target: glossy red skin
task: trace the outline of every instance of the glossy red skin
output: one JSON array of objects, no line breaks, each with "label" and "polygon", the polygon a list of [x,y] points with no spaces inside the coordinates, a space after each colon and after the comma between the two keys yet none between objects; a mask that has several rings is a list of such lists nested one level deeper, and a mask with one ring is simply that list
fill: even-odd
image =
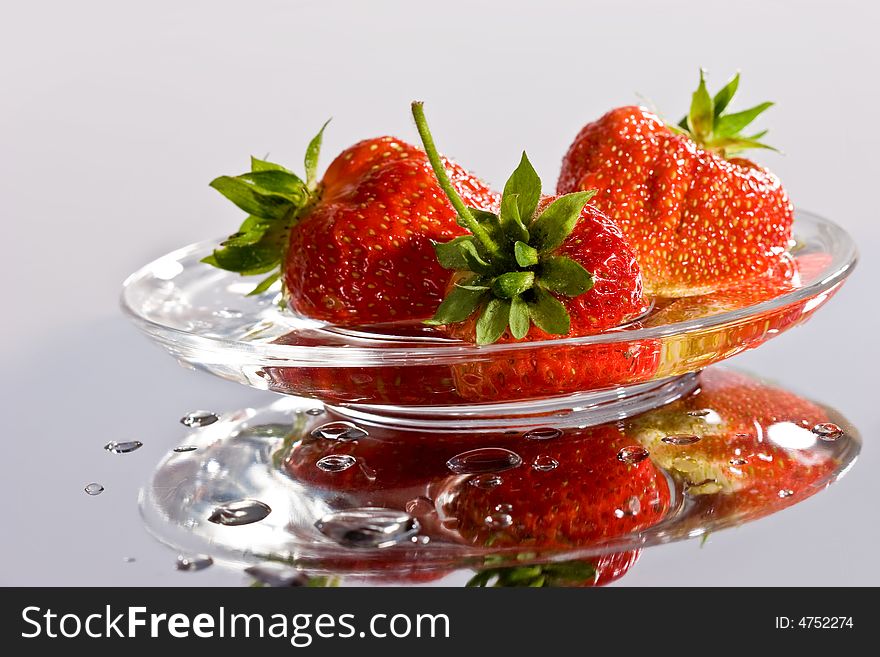
[{"label": "glossy red skin", "polygon": [[[603,541],[651,526],[663,519],[670,507],[670,491],[662,473],[648,458],[632,466],[616,458],[620,449],[634,443],[614,425],[605,425],[600,427],[570,430],[557,439],[545,441],[521,439],[513,450],[523,458],[522,466],[499,473],[503,483],[493,488],[485,489],[468,484],[469,477],[452,477],[434,497],[443,501],[442,517],[457,519],[453,536],[462,542],[482,546],[512,547],[533,549],[583,546]],[[486,519],[504,505],[511,505],[512,524],[504,529],[487,526]],[[559,464],[554,470],[540,471],[531,466],[538,456],[554,458]],[[614,511],[627,509],[629,500],[634,497],[640,502],[638,514],[618,517]]]},{"label": "glossy red skin", "polygon": [[655,115],[642,107],[628,106],[615,109],[581,130],[564,158],[557,189],[559,194],[585,189],[599,190],[592,202],[616,222],[638,255],[647,293],[660,296],[688,296],[721,289],[772,270],[781,253],[788,249],[794,209],[780,182],[771,172],[744,158],[725,159],[697,146],[689,137],[673,132]]},{"label": "glossy red skin", "polygon": [[[342,152],[329,166],[319,188],[320,198],[292,230],[283,272],[288,304],[300,314],[341,326],[431,317],[441,300],[451,273],[439,266],[431,241],[445,241],[466,232],[454,222],[456,214],[438,185],[423,150],[389,136],[363,141]],[[456,163],[444,160],[454,186],[467,204],[486,209],[497,208],[498,196]]]}]

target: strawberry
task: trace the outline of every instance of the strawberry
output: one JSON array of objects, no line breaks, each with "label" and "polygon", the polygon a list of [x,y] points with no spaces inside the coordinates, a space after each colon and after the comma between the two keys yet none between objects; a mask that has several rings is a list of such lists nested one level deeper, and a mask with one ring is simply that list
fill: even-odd
[{"label": "strawberry", "polygon": [[634,442],[612,424],[585,429],[570,429],[554,440],[521,440],[510,448],[522,458],[521,466],[499,473],[500,482],[490,488],[474,485],[472,476],[450,477],[434,496],[440,506],[440,512],[455,539],[472,545],[502,547],[514,546],[529,549],[584,547],[651,526],[662,520],[670,505],[670,492],[663,474],[648,458],[635,464],[621,461],[619,451]]},{"label": "strawberry", "polygon": [[[429,317],[439,304],[450,276],[435,260],[432,242],[446,240],[464,232],[455,222],[455,211],[447,204],[422,151],[391,136],[365,140],[342,152],[330,165],[320,182],[315,172],[324,128],[308,146],[305,162],[306,182],[278,164],[252,159],[252,171],[235,177],[221,176],[210,184],[250,215],[239,230],[203,261],[215,266],[246,275],[271,273],[253,292],[260,293],[282,277],[286,302],[293,310],[308,317],[343,326]],[[481,182],[452,161],[443,160],[452,173],[455,189],[474,206],[492,209],[498,198]]]},{"label": "strawberry", "polygon": [[430,134],[421,102],[413,103],[413,114],[427,154],[441,187],[458,213],[458,221],[471,233],[436,245],[437,260],[444,268],[456,271],[447,295],[429,324],[446,326],[450,335],[470,338],[482,346],[502,340],[541,340],[557,336],[577,336],[598,332],[625,322],[640,314],[645,309],[639,268],[634,255],[613,223],[595,209],[585,205],[595,192],[585,191],[549,198],[541,197],[541,181],[525,154],[504,187],[499,214],[469,208],[450,182]]},{"label": "strawberry", "polygon": [[826,411],[815,404],[789,392],[760,383],[747,376],[726,370],[708,369],[700,375],[700,393],[637,417],[629,422],[627,433],[649,450],[653,460],[679,480],[693,497],[720,493],[722,498],[712,497],[708,503],[717,509],[720,503],[744,512],[758,510],[762,515],[789,505],[815,492],[819,483],[825,481],[838,463],[823,450],[812,448],[818,438],[810,431],[813,426],[830,421]]},{"label": "strawberry", "polygon": [[472,587],[587,587],[604,586],[622,577],[637,562],[640,555],[639,549],[626,552],[612,553],[591,559],[517,566],[505,566],[482,569],[465,586]]},{"label": "strawberry", "polygon": [[780,182],[770,171],[746,159],[728,157],[748,148],[769,148],[759,140],[765,132],[745,137],[741,131],[772,104],[767,102],[737,113],[724,113],[740,83],[738,73],[714,98],[708,94],[702,71],[688,116],[674,128],[643,107],[618,107],[582,129],[565,155],[557,188],[559,194],[597,188],[593,203],[616,221],[638,256],[647,293],[654,295],[676,297],[702,294],[734,285],[773,270],[790,242],[794,208]]}]

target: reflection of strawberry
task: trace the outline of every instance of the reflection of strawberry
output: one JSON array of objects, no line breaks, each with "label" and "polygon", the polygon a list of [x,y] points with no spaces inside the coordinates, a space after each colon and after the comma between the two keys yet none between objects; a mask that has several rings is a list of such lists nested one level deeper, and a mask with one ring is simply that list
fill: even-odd
[{"label": "reflection of strawberry", "polygon": [[627,552],[614,553],[587,560],[559,562],[519,566],[504,566],[480,570],[466,585],[470,587],[588,587],[604,586],[622,577],[637,562],[641,551],[635,550]]},{"label": "reflection of strawberry", "polygon": [[649,459],[633,465],[619,461],[618,452],[633,442],[620,434],[615,425],[569,431],[559,438],[549,441],[522,440],[516,449],[524,461],[520,467],[500,473],[501,483],[490,489],[471,485],[467,478],[451,478],[437,496],[442,516],[455,522],[455,537],[465,542],[483,546],[538,548],[583,545],[608,539],[653,525],[663,518],[670,505],[670,492],[662,474]]},{"label": "reflection of strawberry", "polygon": [[[630,421],[626,431],[650,451],[651,459],[678,478],[691,495],[738,493],[729,500],[743,509],[766,507],[767,512],[786,506],[814,492],[811,488],[814,483],[825,478],[837,464],[832,458],[814,450],[806,451],[817,439],[809,430],[817,424],[829,421],[826,412],[811,402],[786,391],[762,384],[746,376],[729,371],[709,369],[700,375],[700,393],[637,417]],[[674,444],[683,437],[686,444]]]},{"label": "reflection of strawberry", "polygon": [[582,129],[565,156],[558,185],[559,194],[597,188],[593,203],[615,220],[637,253],[648,293],[663,296],[689,296],[727,287],[768,272],[789,245],[794,209],[776,176],[747,159],[724,157],[748,148],[765,146],[757,141],[763,133],[746,137],[739,132],[770,105],[766,103],[739,113],[724,113],[738,85],[738,75],[713,98],[708,95],[702,76],[688,116],[679,128],[673,129],[642,107],[618,107]]},{"label": "reflection of strawberry", "polygon": [[[455,214],[438,187],[422,150],[390,137],[365,140],[342,152],[331,164],[320,182],[315,172],[321,139],[320,132],[306,152],[306,182],[279,165],[253,159],[253,171],[236,177],[223,176],[211,184],[250,215],[241,228],[205,261],[213,265],[244,274],[272,274],[257,288],[261,291],[282,276],[288,305],[303,315],[341,325],[428,318],[438,305],[450,276],[436,261],[432,241],[449,239],[464,232],[455,222]],[[494,208],[497,198],[487,187],[452,161],[443,162],[451,170],[454,188],[471,204],[481,208]]]}]

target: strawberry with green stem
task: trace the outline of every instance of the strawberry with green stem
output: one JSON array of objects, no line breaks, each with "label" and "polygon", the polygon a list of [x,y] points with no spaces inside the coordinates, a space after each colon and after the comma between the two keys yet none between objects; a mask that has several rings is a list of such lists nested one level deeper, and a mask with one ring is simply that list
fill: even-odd
[{"label": "strawberry with green stem", "polygon": [[498,214],[467,206],[453,187],[438,154],[420,102],[411,105],[415,122],[439,185],[457,213],[457,222],[470,233],[435,245],[437,259],[444,268],[455,272],[448,292],[429,324],[447,326],[454,336],[474,338],[481,346],[502,340],[545,339],[555,336],[590,334],[615,326],[641,313],[644,305],[639,269],[633,253],[613,223],[588,203],[594,191],[581,191],[549,199],[541,196],[541,181],[525,154],[504,188]]},{"label": "strawberry with green stem", "polygon": [[709,95],[702,70],[699,85],[692,98],[689,114],[676,126],[671,126],[643,107],[628,106],[614,109],[580,130],[564,159],[556,191],[567,194],[581,189],[599,190],[592,202],[614,219],[638,255],[646,291],[651,295],[674,297],[699,295],[733,286],[778,270],[778,262],[790,245],[793,207],[777,176],[749,160],[733,156],[746,149],[771,148],[761,141],[766,131],[747,135],[746,128],[772,104],[766,102],[739,112],[726,112],[739,85],[738,74],[714,96]]}]

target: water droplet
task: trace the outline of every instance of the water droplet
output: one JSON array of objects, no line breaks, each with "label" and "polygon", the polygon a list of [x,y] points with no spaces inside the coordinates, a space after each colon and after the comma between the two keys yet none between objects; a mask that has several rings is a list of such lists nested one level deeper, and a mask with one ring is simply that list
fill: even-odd
[{"label": "water droplet", "polygon": [[562,431],[556,428],[535,428],[523,434],[523,438],[530,440],[549,440],[558,438],[563,435]]},{"label": "water droplet", "polygon": [[551,471],[558,467],[559,463],[556,459],[546,455],[538,455],[534,460],[532,464],[533,469],[543,472]]},{"label": "water droplet", "polygon": [[94,483],[90,483],[84,487],[84,491],[91,496],[95,496],[101,494],[105,489],[101,484],[93,482]]},{"label": "water droplet", "polygon": [[505,528],[511,526],[513,522],[511,515],[504,513],[495,513],[486,517],[484,521],[487,526],[497,529]]},{"label": "water droplet", "polygon": [[618,518],[622,518],[628,516],[635,516],[639,514],[641,510],[641,505],[640,501],[637,497],[633,496],[627,500],[623,509],[616,509],[613,514]]},{"label": "water droplet", "polygon": [[325,413],[324,408],[320,408],[316,407],[315,408],[311,408],[305,411],[306,414],[312,416],[319,416]]},{"label": "water droplet", "polygon": [[741,457],[735,457],[729,460],[729,464],[733,466],[739,466],[744,465],[748,463],[748,459]]},{"label": "water droplet", "polygon": [[700,441],[701,437],[691,434],[674,434],[666,436],[660,440],[664,443],[679,446],[685,446],[693,444]]},{"label": "water droplet", "polygon": [[296,587],[308,585],[308,576],[304,573],[288,566],[282,564],[270,563],[265,563],[252,566],[245,568],[244,572],[260,583],[270,587]]},{"label": "water droplet", "polygon": [[503,479],[498,475],[479,475],[469,479],[468,484],[474,487],[486,490],[494,488],[501,485],[503,483]]},{"label": "water droplet", "polygon": [[127,556],[123,558],[123,561],[126,563],[132,563],[136,561],[136,558],[128,556]]},{"label": "water droplet", "polygon": [[176,569],[180,571],[190,572],[199,571],[209,567],[213,564],[213,558],[207,555],[195,555],[191,556],[179,555],[176,561]]},{"label": "water droplet", "polygon": [[842,436],[844,432],[838,425],[831,423],[821,423],[814,426],[810,431],[814,434],[821,440],[830,442],[836,440]]},{"label": "water droplet", "polygon": [[180,419],[180,423],[188,427],[202,427],[210,425],[218,421],[220,417],[211,411],[197,410],[189,413]]},{"label": "water droplet", "polygon": [[178,453],[182,453],[194,451],[198,448],[193,445],[182,445],[173,449],[173,452]]},{"label": "water droplet", "polygon": [[707,409],[696,410],[688,411],[687,414],[692,417],[704,417],[709,415],[711,411]]},{"label": "water droplet", "polygon": [[414,543],[422,545],[426,545],[430,543],[430,536],[424,535],[419,535],[417,536],[413,536],[410,540]]},{"label": "water droplet", "polygon": [[316,439],[322,439],[346,442],[356,441],[360,439],[368,436],[368,432],[348,422],[333,422],[319,426],[311,432],[311,436]]},{"label": "water droplet", "polygon": [[758,453],[757,456],[761,461],[767,462],[771,462],[774,460],[773,459],[772,455],[768,455],[763,453]]},{"label": "water droplet", "polygon": [[405,508],[406,512],[415,517],[421,517],[433,513],[435,510],[435,506],[433,501],[426,497],[421,496],[410,500],[406,503]]},{"label": "water droplet", "polygon": [[104,446],[104,450],[117,454],[121,454],[133,452],[143,446],[142,442],[136,440],[134,441],[129,441],[123,442],[111,441]]},{"label": "water droplet", "polygon": [[270,507],[264,503],[257,500],[247,499],[228,503],[214,509],[208,519],[212,523],[228,526],[237,526],[249,524],[257,522],[268,516],[271,511]]},{"label": "water droplet", "polygon": [[216,317],[228,319],[232,319],[241,318],[244,314],[240,311],[228,308],[224,308],[213,312]]},{"label": "water droplet", "polygon": [[321,533],[343,546],[355,548],[385,548],[400,542],[409,540],[418,533],[421,527],[418,521],[407,513],[396,510],[376,507],[365,507],[334,512],[326,515],[316,522],[315,526]]},{"label": "water droplet", "polygon": [[495,511],[503,513],[511,513],[514,507],[510,504],[504,503],[495,505]]},{"label": "water droplet", "polygon": [[635,465],[648,458],[649,454],[648,450],[639,445],[633,445],[619,449],[617,456],[618,460],[629,465]]},{"label": "water droplet", "polygon": [[447,461],[447,467],[456,474],[476,474],[502,472],[519,466],[522,462],[522,458],[514,452],[501,448],[480,448],[458,454]]},{"label": "water droplet", "polygon": [[783,499],[791,496],[794,495],[794,491],[789,489],[782,489],[778,491],[778,497]]},{"label": "water droplet", "polygon": [[355,457],[347,454],[332,454],[323,457],[316,462],[316,466],[320,469],[326,472],[340,472],[346,470],[354,465],[357,461]]}]

